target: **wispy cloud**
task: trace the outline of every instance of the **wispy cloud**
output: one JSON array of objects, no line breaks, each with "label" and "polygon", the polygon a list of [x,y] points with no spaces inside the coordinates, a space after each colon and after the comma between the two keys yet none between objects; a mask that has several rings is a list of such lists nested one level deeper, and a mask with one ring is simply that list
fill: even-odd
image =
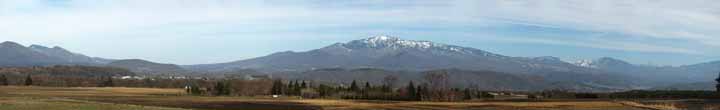
[{"label": "wispy cloud", "polygon": [[622,1],[614,0],[546,0],[542,1],[522,0],[500,0],[496,1],[484,1],[481,6],[477,6],[477,10],[486,10],[479,15],[546,25],[558,27],[605,32],[617,32],[629,34],[628,37],[649,37],[655,39],[668,39],[687,40],[710,46],[718,46],[720,43],[720,37],[713,37],[718,35],[717,31],[720,31],[720,15],[720,6],[717,1],[703,0],[686,0],[682,1],[672,0],[626,0]]},{"label": "wispy cloud", "polygon": [[[175,40],[179,37],[187,37],[198,38],[212,36],[231,36],[235,38],[262,35],[275,38],[324,36],[353,37],[359,36],[339,33],[341,32],[364,33],[358,31],[410,33],[412,35],[422,35],[426,33],[461,33],[478,35],[495,34],[496,32],[469,30],[465,28],[488,27],[500,27],[508,25],[532,26],[547,29],[559,29],[584,32],[617,33],[622,36],[602,36],[560,33],[558,37],[525,35],[519,36],[485,37],[507,41],[584,47],[628,51],[691,54],[720,54],[715,48],[720,47],[720,21],[720,2],[711,0],[544,0],[449,0],[445,1],[431,0],[379,0],[345,1],[310,0],[303,1],[279,0],[119,0],[0,0],[0,35],[2,39],[33,42],[51,42],[75,40],[102,39],[138,39]],[[443,30],[406,31],[409,28],[442,28]],[[656,42],[669,40],[681,41],[670,45]],[[332,35],[318,34],[320,29],[327,29]],[[355,30],[337,30],[340,29],[353,29],[358,27],[366,28]],[[448,34],[449,38],[462,34]],[[400,27],[368,29],[374,27]]]}]

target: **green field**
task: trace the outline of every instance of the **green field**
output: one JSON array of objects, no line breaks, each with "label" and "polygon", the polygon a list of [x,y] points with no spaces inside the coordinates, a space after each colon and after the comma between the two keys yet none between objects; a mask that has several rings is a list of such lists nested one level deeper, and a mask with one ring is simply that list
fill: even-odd
[{"label": "green field", "polygon": [[262,96],[254,97],[220,97],[186,96],[182,89],[162,89],[140,88],[65,88],[43,87],[24,87],[11,86],[7,87],[0,87],[0,110],[185,110],[189,109],[196,110],[305,110],[312,109],[335,110],[343,110],[347,109],[358,110],[374,110],[378,109],[401,110],[435,109],[452,110],[461,110],[465,109],[482,110],[610,110],[644,110],[638,108],[626,106],[615,102],[598,100],[584,101],[549,101],[527,102],[495,101],[451,102],[421,102],[387,101],[345,100],[304,99],[292,98],[284,98],[276,99]]}]

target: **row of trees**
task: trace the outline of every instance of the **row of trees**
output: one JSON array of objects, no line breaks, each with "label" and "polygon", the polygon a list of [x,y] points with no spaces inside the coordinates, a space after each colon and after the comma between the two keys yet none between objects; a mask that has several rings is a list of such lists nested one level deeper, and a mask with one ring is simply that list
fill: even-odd
[{"label": "row of trees", "polygon": [[416,83],[412,81],[408,82],[406,85],[398,87],[397,82],[398,77],[392,76],[385,77],[381,83],[374,83],[380,85],[374,85],[369,82],[352,81],[348,85],[321,83],[313,84],[312,81],[293,81],[275,80],[272,85],[271,94],[279,95],[300,96],[308,98],[331,98],[354,99],[383,100],[410,100],[417,101],[421,100],[432,101],[449,101],[466,100],[478,98],[489,97],[487,92],[482,92],[476,89],[468,89],[450,88],[449,80],[449,74],[444,71],[434,71],[425,75],[425,82],[421,83]]},{"label": "row of trees", "polygon": [[82,66],[49,66],[47,67],[27,67],[5,68],[0,68],[0,85],[10,85],[23,86],[32,85],[39,86],[62,87],[112,87],[116,86],[129,87],[141,87],[164,88],[180,88],[185,86],[188,81],[184,80],[157,78],[152,77],[143,79],[117,79],[112,76],[131,76],[136,74],[126,69],[104,67]]},{"label": "row of trees", "polygon": [[[0,75],[0,86],[9,86],[10,84],[10,83],[6,75]],[[23,85],[28,86],[33,85],[33,81],[31,76],[29,74],[25,79]]]},{"label": "row of trees", "polygon": [[[11,82],[6,75],[2,74],[4,75],[0,75],[0,86],[19,85],[27,86],[31,86],[36,84],[34,80],[33,82],[34,77],[33,79],[32,75],[27,75],[23,81],[21,82],[23,83],[19,83],[21,81],[16,81],[19,82],[14,84],[12,83]],[[97,85],[99,87],[114,87],[115,85],[115,84],[112,77],[107,77],[103,79],[99,79],[101,80],[101,82],[97,82],[97,84],[93,84],[93,85]],[[48,81],[46,80],[51,78],[42,78],[44,79],[42,85],[39,86],[43,86],[47,85],[47,82],[58,82],[56,81]],[[63,79],[61,78],[52,78],[55,79]],[[82,79],[89,79],[87,78],[79,78]]]},{"label": "row of trees", "polygon": [[262,79],[264,80],[255,80],[233,79],[222,79],[212,80],[206,79],[208,80],[186,80],[189,82],[187,86],[185,86],[186,92],[192,95],[215,96],[244,96],[267,95],[271,95],[271,87],[273,83],[272,80]]},{"label": "row of trees", "polygon": [[[355,81],[343,84],[298,80],[291,81],[278,79],[274,80],[267,79],[253,80],[234,79],[230,78],[212,79],[205,78],[201,79],[171,79],[155,78],[133,79],[118,79],[111,76],[130,75],[134,73],[121,69],[111,68],[76,66],[55,66],[51,67],[11,68],[0,68],[0,86],[14,85],[25,86],[80,87],[138,87],[161,88],[185,88],[187,93],[194,95],[213,96],[240,96],[273,95],[300,96],[307,98],[329,98],[352,99],[385,100],[434,101],[448,101],[469,100],[481,98],[496,98],[500,92],[491,92],[468,88],[450,88],[449,74],[445,71],[432,71],[425,74],[423,81],[410,81],[404,84],[399,84],[396,76],[388,76],[378,83]],[[635,91],[615,93],[578,93],[557,90],[553,91],[532,92],[522,93],[531,98],[718,98],[715,93],[704,91]]]}]

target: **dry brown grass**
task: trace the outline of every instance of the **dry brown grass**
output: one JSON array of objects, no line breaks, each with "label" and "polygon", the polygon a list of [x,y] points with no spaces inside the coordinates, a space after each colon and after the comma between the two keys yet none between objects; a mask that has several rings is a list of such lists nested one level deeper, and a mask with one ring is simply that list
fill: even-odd
[{"label": "dry brown grass", "polygon": [[681,110],[681,109],[672,104],[645,104],[629,101],[618,101],[616,102],[624,105],[633,106],[635,106],[634,107],[650,109],[655,110]]},{"label": "dry brown grass", "polygon": [[346,100],[293,100],[296,102],[307,103],[315,105],[319,105],[326,109],[401,109],[437,109],[458,110],[474,108],[484,108],[507,109],[541,109],[545,108],[562,109],[572,110],[591,109],[616,109],[623,110],[627,109],[630,110],[635,108],[624,106],[624,105],[607,101],[593,101],[571,102],[414,102],[392,101],[368,101]]},{"label": "dry brown grass", "polygon": [[0,110],[188,110],[186,109],[173,108],[159,107],[145,106],[122,104],[117,104],[103,103],[93,102],[78,100],[67,99],[57,98],[41,98],[19,97],[0,97]]},{"label": "dry brown grass", "polygon": [[[158,106],[178,108],[208,109],[219,110],[232,110],[236,109],[251,110],[280,110],[295,109],[299,110],[314,109],[337,110],[344,110],[348,109],[361,110],[391,109],[404,110],[428,109],[447,110],[460,110],[469,109],[492,110],[606,110],[610,109],[615,110],[640,110],[640,109],[608,101],[571,101],[529,102],[485,102],[481,101],[477,102],[419,102],[397,101],[378,101],[356,100],[334,100],[314,99],[304,100],[296,98],[286,98],[276,99],[265,96],[255,97],[218,97],[186,96],[182,95],[184,91],[181,89],[163,89],[141,88],[66,88],[44,87],[25,87],[12,86],[8,87],[0,87],[0,97],[18,97],[25,98],[29,97],[52,98],[61,98],[79,100],[84,100],[94,102],[126,104],[150,106]],[[0,99],[0,103],[4,101]]]},{"label": "dry brown grass", "polygon": [[48,87],[36,87],[14,86],[7,86],[5,87],[0,87],[0,95],[13,96],[32,96],[39,97],[37,96],[60,97],[70,97],[83,96],[90,97],[113,96],[140,96],[163,95],[177,95],[185,93],[182,89],[167,89],[145,88],[131,88],[117,87],[111,88],[89,87],[74,87],[70,88]]}]

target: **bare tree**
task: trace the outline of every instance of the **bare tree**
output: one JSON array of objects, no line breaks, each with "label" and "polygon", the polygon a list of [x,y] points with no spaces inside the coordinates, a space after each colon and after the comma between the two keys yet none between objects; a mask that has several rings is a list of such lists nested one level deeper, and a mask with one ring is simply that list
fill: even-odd
[{"label": "bare tree", "polygon": [[426,73],[424,77],[428,83],[429,84],[429,88],[433,90],[448,90],[449,88],[449,74],[446,72],[448,71],[440,70],[438,71],[433,71]]},{"label": "bare tree", "polygon": [[716,92],[720,92],[720,74],[719,72],[719,77],[715,79],[717,83],[716,86]]},{"label": "bare tree", "polygon": [[440,70],[436,71],[431,71],[426,73],[424,77],[426,80],[428,84],[428,88],[427,88],[430,93],[429,95],[430,99],[435,100],[451,100],[451,91],[449,85],[449,75],[447,71],[443,70]]}]

